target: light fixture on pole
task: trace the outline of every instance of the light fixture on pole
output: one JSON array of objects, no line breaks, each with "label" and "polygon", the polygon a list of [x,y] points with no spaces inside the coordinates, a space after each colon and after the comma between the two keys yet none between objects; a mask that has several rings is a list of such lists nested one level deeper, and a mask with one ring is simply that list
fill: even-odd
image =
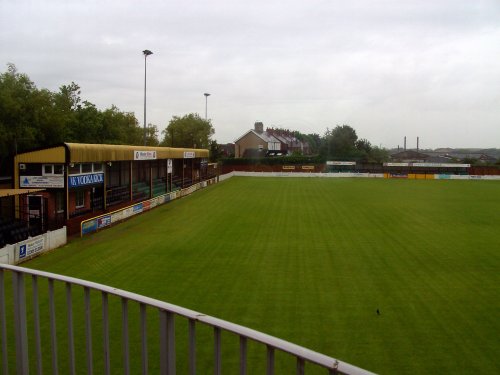
[{"label": "light fixture on pole", "polygon": [[146,133],[147,135],[146,128],[147,124],[146,123],[146,61],[148,56],[153,54],[151,51],[146,49],[143,52],[145,59],[144,79],[144,146],[146,146]]},{"label": "light fixture on pole", "polygon": [[204,93],[204,95],[206,99],[205,117],[206,122],[208,120],[207,115],[207,110],[208,96],[212,95],[209,93]]}]

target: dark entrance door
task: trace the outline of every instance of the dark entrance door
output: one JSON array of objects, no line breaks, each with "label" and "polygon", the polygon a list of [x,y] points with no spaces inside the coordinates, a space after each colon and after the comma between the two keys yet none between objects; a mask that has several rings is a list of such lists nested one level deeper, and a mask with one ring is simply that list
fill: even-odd
[{"label": "dark entrance door", "polygon": [[30,229],[35,230],[40,233],[44,232],[45,226],[46,225],[45,214],[46,199],[39,195],[28,195],[28,222]]}]

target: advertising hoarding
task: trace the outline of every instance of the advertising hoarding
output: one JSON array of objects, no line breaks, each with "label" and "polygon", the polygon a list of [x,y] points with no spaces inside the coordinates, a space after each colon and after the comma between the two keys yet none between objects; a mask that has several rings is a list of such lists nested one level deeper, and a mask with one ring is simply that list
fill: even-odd
[{"label": "advertising hoarding", "polygon": [[64,176],[20,176],[20,187],[23,188],[64,188]]},{"label": "advertising hoarding", "polygon": [[138,150],[134,150],[134,160],[153,160],[157,159],[156,151],[148,151]]},{"label": "advertising hoarding", "polygon": [[19,254],[19,259],[25,258],[37,253],[43,251],[45,246],[45,242],[44,237],[41,237],[27,242],[21,245],[19,245],[19,249],[18,256]]},{"label": "advertising hoarding", "polygon": [[78,187],[98,184],[103,184],[104,182],[104,173],[91,173],[93,174],[89,174],[70,176],[68,178],[68,187],[71,188],[76,188]]}]

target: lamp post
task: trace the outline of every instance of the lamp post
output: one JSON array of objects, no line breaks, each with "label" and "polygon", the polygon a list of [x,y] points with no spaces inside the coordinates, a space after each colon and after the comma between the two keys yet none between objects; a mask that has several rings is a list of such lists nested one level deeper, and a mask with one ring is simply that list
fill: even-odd
[{"label": "lamp post", "polygon": [[209,93],[204,93],[204,95],[206,99],[205,117],[206,122],[208,120],[207,116],[207,112],[208,96],[212,95]]},{"label": "lamp post", "polygon": [[145,60],[144,79],[144,146],[146,146],[146,133],[147,135],[146,128],[146,82],[146,61],[148,56],[153,54],[151,51],[146,49],[143,52]]}]

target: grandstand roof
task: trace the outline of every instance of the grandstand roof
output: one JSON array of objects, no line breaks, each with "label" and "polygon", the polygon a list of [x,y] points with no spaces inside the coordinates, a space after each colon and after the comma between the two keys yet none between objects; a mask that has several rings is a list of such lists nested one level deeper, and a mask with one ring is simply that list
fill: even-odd
[{"label": "grandstand roof", "polygon": [[8,197],[12,196],[16,196],[20,195],[33,193],[45,190],[46,189],[0,189],[0,198]]},{"label": "grandstand roof", "polygon": [[210,152],[206,149],[179,148],[124,145],[94,144],[68,143],[63,144],[52,147],[26,152],[16,156],[16,162],[22,163],[27,162],[38,163],[36,162],[55,163],[63,163],[100,162],[115,161],[134,160],[134,151],[156,151],[156,159],[184,159],[184,152],[194,152],[196,157],[207,158]]}]

